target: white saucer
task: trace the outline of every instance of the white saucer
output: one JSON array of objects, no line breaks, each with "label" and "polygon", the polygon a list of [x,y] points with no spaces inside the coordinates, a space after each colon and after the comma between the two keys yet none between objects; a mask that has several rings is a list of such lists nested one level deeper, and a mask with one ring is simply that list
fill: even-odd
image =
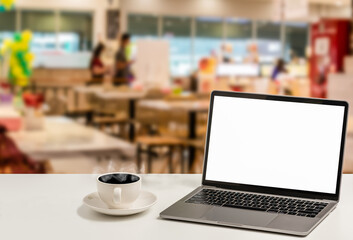
[{"label": "white saucer", "polygon": [[120,216],[130,215],[145,211],[146,210],[155,204],[157,200],[157,198],[153,193],[146,191],[141,191],[141,192],[138,198],[129,208],[119,209],[109,208],[100,198],[97,192],[92,193],[86,196],[83,200],[84,204],[93,210],[94,210],[101,213],[109,215]]}]

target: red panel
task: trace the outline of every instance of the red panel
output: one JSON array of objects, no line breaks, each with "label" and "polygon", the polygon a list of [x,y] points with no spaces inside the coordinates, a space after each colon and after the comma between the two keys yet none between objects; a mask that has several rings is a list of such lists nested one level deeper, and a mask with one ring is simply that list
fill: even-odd
[{"label": "red panel", "polygon": [[325,19],[317,23],[311,25],[311,44],[312,54],[310,60],[311,95],[314,97],[325,98],[327,91],[327,75],[332,72],[338,72],[343,70],[343,62],[344,58],[349,52],[349,30],[350,22],[347,20],[326,20]]}]

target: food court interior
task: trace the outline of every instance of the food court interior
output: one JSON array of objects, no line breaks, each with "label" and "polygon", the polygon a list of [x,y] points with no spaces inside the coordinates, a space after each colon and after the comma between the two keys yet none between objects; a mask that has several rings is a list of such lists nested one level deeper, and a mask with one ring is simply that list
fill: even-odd
[{"label": "food court interior", "polygon": [[[338,99],[346,100],[353,105],[353,71],[352,6],[349,0],[185,0],[14,0],[0,2],[0,173],[99,173],[116,171],[144,173],[202,173],[204,141],[206,132],[210,91],[218,90]],[[353,173],[353,121],[348,126],[344,165],[344,172]]]}]

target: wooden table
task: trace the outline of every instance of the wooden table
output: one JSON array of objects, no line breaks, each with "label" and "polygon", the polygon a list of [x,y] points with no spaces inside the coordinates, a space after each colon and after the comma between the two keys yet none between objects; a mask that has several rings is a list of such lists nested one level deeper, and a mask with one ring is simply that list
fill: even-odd
[{"label": "wooden table", "polygon": [[134,123],[135,119],[135,113],[136,101],[145,97],[147,92],[143,91],[121,91],[113,90],[111,91],[105,91],[95,92],[95,95],[99,98],[103,100],[128,100],[129,102],[129,118],[130,122],[129,127],[129,138],[131,142],[133,142],[135,138],[135,127]]},{"label": "wooden table", "polygon": [[66,154],[87,153],[112,152],[120,152],[124,154],[130,155],[135,151],[135,147],[131,144],[125,141],[107,135],[95,129],[83,126],[65,117],[45,117],[44,130],[33,130],[35,131],[22,130],[18,132],[10,132],[9,135],[16,143],[21,150],[26,153],[35,158],[40,158],[54,156],[61,156]]},{"label": "wooden table", "polygon": [[[78,94],[82,94],[86,95],[86,96],[90,94],[94,94],[97,92],[105,91],[104,90],[102,85],[98,85],[88,86],[82,85],[84,86],[80,86],[74,87],[75,95],[75,108],[78,108],[79,104],[79,98]],[[86,123],[87,125],[91,125],[93,121],[93,111],[92,106],[89,106],[87,110],[85,112],[85,117]]]},{"label": "wooden table", "polygon": [[[191,174],[184,175],[174,174],[160,174],[142,175],[142,189],[153,192],[157,197],[157,203],[150,209],[143,213],[124,217],[113,217],[97,213],[83,205],[82,200],[87,194],[96,191],[96,175],[79,174],[75,175],[66,174],[58,175],[9,175],[0,175],[0,213],[1,239],[7,240],[14,239],[59,240],[83,239],[87,240],[110,239],[174,240],[193,239],[212,240],[216,239],[267,240],[283,240],[304,239],[287,235],[227,227],[167,220],[161,219],[159,213],[197,187],[201,184],[201,175]],[[353,175],[343,175],[340,201],[337,208],[305,238],[305,240],[351,240],[353,236],[352,220],[353,212]]]},{"label": "wooden table", "polygon": [[[146,97],[146,91],[136,91],[129,89],[125,91],[118,88],[113,87],[104,88],[104,86],[81,86],[75,88],[75,91],[82,93],[89,94],[95,94],[95,96],[103,100],[129,100],[129,117],[130,121],[129,128],[129,138],[132,143],[135,137],[135,128],[134,124],[135,116],[135,110],[136,100]],[[91,116],[87,115],[87,120],[89,123]]]},{"label": "wooden table", "polygon": [[[172,101],[164,100],[143,100],[138,104],[142,107],[163,111],[173,111],[188,112],[188,140],[194,140],[197,136],[196,129],[197,131],[196,124],[196,114],[199,112],[208,112],[209,106],[209,100],[170,100]],[[189,166],[192,166],[195,156],[195,146],[189,146]]]},{"label": "wooden table", "polygon": [[99,86],[78,86],[74,88],[74,92],[75,91],[79,93],[94,93],[103,91],[103,86],[101,85],[97,85]]}]

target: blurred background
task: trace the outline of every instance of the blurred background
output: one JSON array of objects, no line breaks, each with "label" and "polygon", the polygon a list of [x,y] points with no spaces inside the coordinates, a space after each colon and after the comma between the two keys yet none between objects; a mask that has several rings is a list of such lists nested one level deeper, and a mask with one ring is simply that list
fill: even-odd
[{"label": "blurred background", "polygon": [[[143,173],[202,173],[204,142],[206,132],[209,98],[211,90],[220,90],[288,95],[306,97],[342,99],[353,104],[353,64],[352,5],[348,0],[62,0],[0,0],[0,173],[99,173],[111,171],[123,171]],[[353,172],[353,123],[349,122],[344,165],[344,172]]]}]

